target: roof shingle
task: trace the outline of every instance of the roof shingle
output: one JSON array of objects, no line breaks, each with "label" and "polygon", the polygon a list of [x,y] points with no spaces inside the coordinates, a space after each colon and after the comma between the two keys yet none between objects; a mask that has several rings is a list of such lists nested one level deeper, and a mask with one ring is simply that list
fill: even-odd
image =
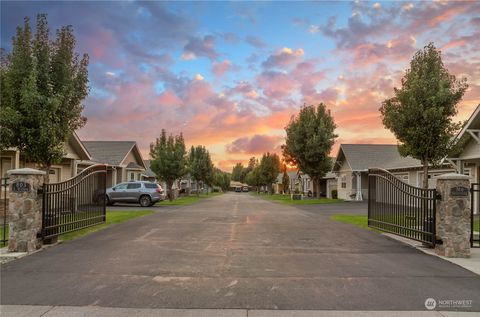
[{"label": "roof shingle", "polygon": [[83,141],[84,145],[92,156],[92,161],[94,161],[115,166],[119,165],[128,153],[136,143],[135,141]]}]

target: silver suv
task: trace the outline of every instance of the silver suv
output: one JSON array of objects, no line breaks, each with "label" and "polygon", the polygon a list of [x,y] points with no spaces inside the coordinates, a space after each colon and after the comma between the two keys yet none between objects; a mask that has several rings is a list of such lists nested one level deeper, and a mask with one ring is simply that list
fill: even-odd
[{"label": "silver suv", "polygon": [[144,181],[133,181],[119,184],[106,190],[106,201],[107,205],[112,205],[115,203],[125,202],[126,203],[139,203],[143,207],[148,207],[159,201],[164,200],[164,196],[162,187],[156,183]]}]

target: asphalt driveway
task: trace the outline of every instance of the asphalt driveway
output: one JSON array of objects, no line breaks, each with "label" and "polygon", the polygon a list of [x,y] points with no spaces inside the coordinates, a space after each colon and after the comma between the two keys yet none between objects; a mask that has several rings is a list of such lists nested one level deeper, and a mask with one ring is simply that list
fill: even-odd
[{"label": "asphalt driveway", "polygon": [[379,234],[330,220],[327,215],[335,212],[348,214],[329,205],[323,214],[321,205],[311,210],[297,208],[271,202],[246,194],[231,193],[203,200],[194,205],[164,210],[145,217],[139,218],[6,264],[1,269],[1,304],[57,305],[150,308],[223,308],[365,310],[425,310],[424,302],[428,298],[443,300],[472,300],[472,307],[464,310],[480,311],[480,277],[456,265],[425,254]]}]

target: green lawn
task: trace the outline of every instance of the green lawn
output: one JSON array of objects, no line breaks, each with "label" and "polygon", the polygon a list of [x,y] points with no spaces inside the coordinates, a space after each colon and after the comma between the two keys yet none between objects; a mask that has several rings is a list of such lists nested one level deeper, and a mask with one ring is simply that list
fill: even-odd
[{"label": "green lawn", "polygon": [[299,205],[322,204],[327,204],[343,202],[345,200],[339,199],[332,199],[328,198],[314,199],[292,200],[290,195],[272,194],[274,195],[265,194],[251,193],[254,195],[262,198],[267,200],[279,202],[284,204],[293,205]]},{"label": "green lawn", "polygon": [[342,214],[338,215],[331,215],[330,219],[341,222],[350,224],[366,229],[373,230],[372,228],[368,227],[368,216],[364,215],[351,215]]},{"label": "green lawn", "polygon": [[106,211],[106,223],[90,227],[80,230],[64,234],[59,236],[59,241],[68,241],[90,233],[101,230],[110,226],[127,221],[131,219],[147,215],[154,213],[153,211],[147,210],[134,210],[130,211]]},{"label": "green lawn", "polygon": [[167,200],[160,202],[156,203],[157,206],[183,206],[192,204],[202,199],[208,198],[216,196],[223,194],[219,192],[213,192],[215,193],[203,194],[198,195],[193,194],[189,196],[185,196],[175,200],[171,201]]},{"label": "green lawn", "polygon": [[[106,211],[106,221],[105,223],[90,227],[80,230],[64,234],[59,236],[59,241],[68,241],[93,232],[101,230],[113,225],[127,221],[131,219],[147,215],[154,213],[153,211],[145,210],[133,210],[129,211]],[[3,228],[0,228],[0,239],[3,239]],[[7,229],[7,240],[8,238],[8,227]],[[1,247],[5,246],[0,244]]]}]

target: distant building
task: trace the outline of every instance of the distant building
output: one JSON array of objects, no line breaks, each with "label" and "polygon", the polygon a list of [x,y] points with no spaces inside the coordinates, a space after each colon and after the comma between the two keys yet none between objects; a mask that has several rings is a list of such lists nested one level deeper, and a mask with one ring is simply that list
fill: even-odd
[{"label": "distant building", "polygon": [[[397,145],[383,144],[341,144],[334,165],[333,170],[338,176],[338,198],[349,200],[355,200],[360,201],[368,198],[368,168],[381,168],[387,170],[395,175],[401,180],[413,186],[421,187],[423,183],[423,166],[419,160],[409,157],[403,157],[399,154]],[[428,176],[430,188],[434,188],[436,184],[435,176],[454,171],[450,163],[445,163],[435,167],[430,167]]]}]

